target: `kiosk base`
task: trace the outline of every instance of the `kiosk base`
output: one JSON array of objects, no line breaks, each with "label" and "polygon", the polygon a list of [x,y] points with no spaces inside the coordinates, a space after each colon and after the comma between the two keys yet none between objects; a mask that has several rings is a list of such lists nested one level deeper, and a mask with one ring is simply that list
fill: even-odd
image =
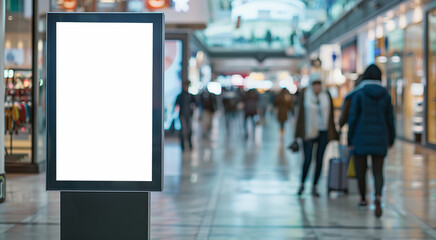
[{"label": "kiosk base", "polygon": [[61,240],[112,240],[127,239],[131,240],[142,239],[140,240],[150,239],[150,220],[149,213],[150,200],[148,192],[61,192]]}]

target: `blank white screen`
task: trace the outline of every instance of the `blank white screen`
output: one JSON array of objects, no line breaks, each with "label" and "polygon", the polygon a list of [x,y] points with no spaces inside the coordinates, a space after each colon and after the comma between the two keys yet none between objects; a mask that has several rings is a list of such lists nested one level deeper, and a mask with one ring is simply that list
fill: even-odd
[{"label": "blank white screen", "polygon": [[61,181],[152,181],[152,70],[153,48],[153,25],[149,23],[90,23],[58,22],[56,26],[56,88],[57,93],[56,100],[56,162],[56,180]]}]

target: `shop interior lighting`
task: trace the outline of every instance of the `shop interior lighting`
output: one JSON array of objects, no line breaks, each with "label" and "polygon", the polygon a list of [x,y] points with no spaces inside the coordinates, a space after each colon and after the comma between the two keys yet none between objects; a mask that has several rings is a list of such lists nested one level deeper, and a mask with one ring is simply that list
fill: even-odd
[{"label": "shop interior lighting", "polygon": [[286,88],[291,94],[295,94],[296,93],[298,89],[293,80],[291,79],[293,78],[290,78],[286,80],[281,80],[279,83],[280,88]]},{"label": "shop interior lighting", "polygon": [[405,14],[402,14],[399,18],[399,28],[404,29],[407,27],[407,19]]},{"label": "shop interior lighting", "polygon": [[12,47],[11,41],[10,40],[6,40],[5,45],[5,49],[11,49]]},{"label": "shop interior lighting", "polygon": [[419,117],[415,116],[417,117],[413,117],[412,121],[414,121],[412,122],[416,124],[423,123],[423,117]]},{"label": "shop interior lighting", "polygon": [[211,93],[216,95],[220,95],[222,91],[222,87],[220,83],[218,82],[209,82],[207,85],[207,90]]},{"label": "shop interior lighting", "polygon": [[336,68],[334,71],[334,80],[336,84],[341,85],[345,83],[346,79],[344,75],[343,75],[341,70],[340,68]]},{"label": "shop interior lighting", "polygon": [[254,79],[250,77],[246,77],[244,86],[245,90],[254,89],[268,90],[272,88],[273,86],[273,85],[272,81],[268,80],[254,80]]},{"label": "shop interior lighting", "polygon": [[394,31],[396,28],[396,23],[393,19],[389,19],[391,20],[387,21],[386,26],[386,30],[389,32]]},{"label": "shop interior lighting", "polygon": [[423,11],[421,7],[419,6],[415,8],[413,14],[413,21],[414,23],[418,23],[422,21],[423,19]]},{"label": "shop interior lighting", "polygon": [[8,78],[8,70],[4,70],[4,78]]},{"label": "shop interior lighting", "polygon": [[194,87],[190,86],[188,90],[189,93],[193,95],[197,95],[199,93],[199,89]]},{"label": "shop interior lighting", "polygon": [[387,61],[387,57],[383,56],[378,56],[377,59],[378,62],[381,63],[386,63]]},{"label": "shop interior lighting", "polygon": [[243,86],[244,84],[244,79],[241,75],[237,74],[233,75],[231,77],[231,82],[233,86]]},{"label": "shop interior lighting", "polygon": [[24,44],[22,40],[19,40],[17,46],[19,49],[23,49],[24,48]]},{"label": "shop interior lighting", "polygon": [[13,78],[14,76],[14,70],[10,69],[8,72],[8,74],[9,78]]},{"label": "shop interior lighting", "polygon": [[375,33],[373,29],[370,29],[368,33],[368,40],[374,40],[375,38]]},{"label": "shop interior lighting", "polygon": [[382,38],[384,34],[383,28],[382,24],[378,24],[376,28],[376,37],[378,38]]},{"label": "shop interior lighting", "polygon": [[413,125],[412,130],[414,133],[419,133],[423,132],[424,129],[423,126],[414,126]]},{"label": "shop interior lighting", "polygon": [[197,65],[200,66],[203,64],[204,56],[204,52],[202,51],[198,51],[196,55],[196,57]]},{"label": "shop interior lighting", "polygon": [[401,61],[401,57],[396,55],[391,57],[391,61],[394,63],[400,63]]},{"label": "shop interior lighting", "polygon": [[9,15],[8,18],[9,21],[12,21],[13,20],[13,16],[11,15]]},{"label": "shop interior lighting", "polygon": [[424,85],[421,83],[411,83],[410,88],[411,94],[414,96],[422,96],[424,93]]},{"label": "shop interior lighting", "polygon": [[38,51],[40,51],[40,53],[43,49],[43,42],[44,41],[40,40],[38,42]]},{"label": "shop interior lighting", "polygon": [[415,106],[414,108],[415,112],[423,112],[424,110],[425,109],[421,106]]}]

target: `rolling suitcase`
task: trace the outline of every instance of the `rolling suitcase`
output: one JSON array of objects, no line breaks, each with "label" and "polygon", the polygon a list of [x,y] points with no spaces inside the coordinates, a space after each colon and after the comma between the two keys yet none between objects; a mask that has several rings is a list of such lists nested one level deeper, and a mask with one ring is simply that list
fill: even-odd
[{"label": "rolling suitcase", "polygon": [[[328,180],[328,193],[329,195],[331,191],[340,191],[345,193],[346,195],[348,192],[348,183],[347,172],[348,166],[347,159],[343,157],[339,156],[338,157],[334,157],[330,159],[329,163]],[[339,144],[338,143],[338,149],[340,153],[340,151],[341,145]]]}]

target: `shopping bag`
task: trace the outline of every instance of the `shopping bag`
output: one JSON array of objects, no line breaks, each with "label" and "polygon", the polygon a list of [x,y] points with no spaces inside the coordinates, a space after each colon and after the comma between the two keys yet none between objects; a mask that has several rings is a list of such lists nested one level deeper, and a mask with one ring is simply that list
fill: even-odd
[{"label": "shopping bag", "polygon": [[356,176],[356,171],[354,157],[355,156],[351,155],[350,158],[347,171],[347,177],[351,178],[355,178]]}]

